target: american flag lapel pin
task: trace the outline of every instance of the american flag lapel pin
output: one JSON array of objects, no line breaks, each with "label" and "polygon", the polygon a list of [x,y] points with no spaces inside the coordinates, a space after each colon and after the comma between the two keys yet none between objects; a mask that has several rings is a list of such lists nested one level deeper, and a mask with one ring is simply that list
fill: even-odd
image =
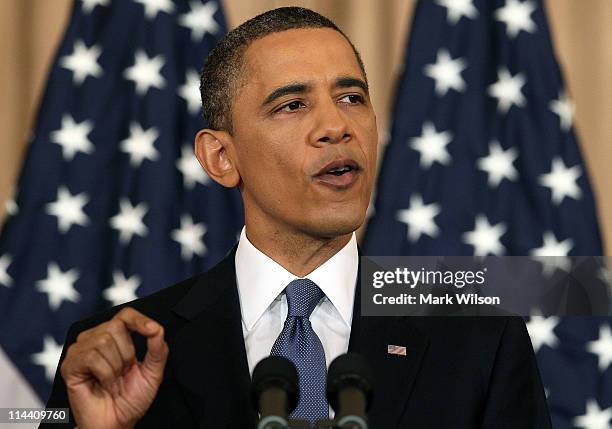
[{"label": "american flag lapel pin", "polygon": [[389,344],[388,346],[387,353],[393,355],[406,356],[406,347],[404,346],[393,345]]}]

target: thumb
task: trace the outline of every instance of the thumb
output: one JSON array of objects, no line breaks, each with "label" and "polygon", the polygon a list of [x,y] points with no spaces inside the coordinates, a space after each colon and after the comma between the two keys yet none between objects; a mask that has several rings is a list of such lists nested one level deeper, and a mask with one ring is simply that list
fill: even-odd
[{"label": "thumb", "polygon": [[168,347],[164,339],[164,332],[162,327],[160,326],[158,332],[147,338],[147,351],[143,363],[143,369],[149,374],[157,379],[161,379],[169,352]]}]

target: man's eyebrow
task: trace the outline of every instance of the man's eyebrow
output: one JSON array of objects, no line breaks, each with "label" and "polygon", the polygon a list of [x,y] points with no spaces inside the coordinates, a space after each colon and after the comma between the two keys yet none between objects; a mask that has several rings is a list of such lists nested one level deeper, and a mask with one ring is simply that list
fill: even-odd
[{"label": "man's eyebrow", "polygon": [[[277,99],[290,94],[302,94],[311,90],[311,86],[309,83],[301,82],[294,82],[274,89],[266,98],[262,104],[264,106],[269,105]],[[366,94],[369,94],[369,88],[367,83],[361,79],[348,76],[343,76],[336,79],[334,86],[338,88],[360,87]]]},{"label": "man's eyebrow", "polygon": [[286,95],[291,94],[302,94],[309,91],[312,86],[306,83],[297,82],[295,83],[291,83],[277,88],[270,93],[263,102],[263,106],[269,105],[277,99]]},{"label": "man's eyebrow", "polygon": [[361,79],[348,76],[344,76],[336,79],[335,83],[335,87],[342,88],[358,87],[362,89],[366,94],[369,94],[369,88],[367,83]]}]

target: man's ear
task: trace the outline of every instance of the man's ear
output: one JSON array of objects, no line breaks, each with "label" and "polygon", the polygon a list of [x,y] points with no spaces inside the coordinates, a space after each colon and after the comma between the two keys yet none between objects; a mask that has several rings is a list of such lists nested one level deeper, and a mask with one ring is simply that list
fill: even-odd
[{"label": "man's ear", "polygon": [[224,131],[220,131],[208,129],[202,129],[196,134],[194,145],[194,152],[200,164],[210,177],[218,183],[225,187],[234,187],[238,185],[241,179],[234,156],[234,151],[233,140],[230,134]]}]

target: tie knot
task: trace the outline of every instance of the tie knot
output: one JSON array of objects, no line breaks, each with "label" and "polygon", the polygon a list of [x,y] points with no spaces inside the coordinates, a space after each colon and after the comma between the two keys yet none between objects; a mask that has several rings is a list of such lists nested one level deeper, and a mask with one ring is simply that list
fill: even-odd
[{"label": "tie knot", "polygon": [[324,294],[320,288],[312,281],[306,278],[307,279],[297,279],[290,282],[285,291],[288,305],[288,316],[304,317],[309,318],[315,307],[324,296]]}]

